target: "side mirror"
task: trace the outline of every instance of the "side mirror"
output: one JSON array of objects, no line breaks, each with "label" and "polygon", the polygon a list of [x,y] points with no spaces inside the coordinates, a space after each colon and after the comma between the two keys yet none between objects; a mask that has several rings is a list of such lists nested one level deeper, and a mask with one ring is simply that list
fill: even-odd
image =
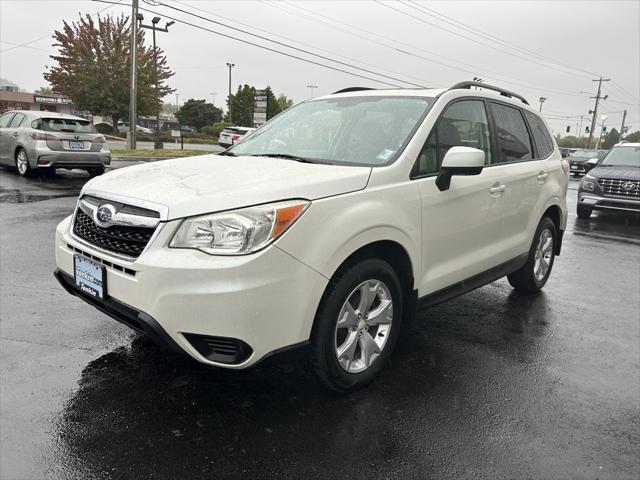
[{"label": "side mirror", "polygon": [[449,189],[452,175],[477,175],[481,173],[485,162],[485,153],[481,150],[469,147],[456,146],[450,148],[445,155],[442,163],[440,172],[436,179],[436,185],[441,192]]}]

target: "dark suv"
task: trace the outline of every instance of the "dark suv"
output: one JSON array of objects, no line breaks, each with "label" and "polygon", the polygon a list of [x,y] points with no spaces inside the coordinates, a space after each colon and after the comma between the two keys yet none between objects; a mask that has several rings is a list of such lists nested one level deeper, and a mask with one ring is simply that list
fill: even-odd
[{"label": "dark suv", "polygon": [[605,150],[598,150],[583,149],[572,152],[567,158],[570,166],[570,173],[574,176],[578,176],[583,175],[590,171],[597,163],[600,160],[606,155],[607,151]]},{"label": "dark suv", "polygon": [[589,218],[593,210],[609,210],[627,212],[640,213],[640,143],[625,143],[614,146],[602,160],[582,179],[578,192],[577,214],[579,218]]}]

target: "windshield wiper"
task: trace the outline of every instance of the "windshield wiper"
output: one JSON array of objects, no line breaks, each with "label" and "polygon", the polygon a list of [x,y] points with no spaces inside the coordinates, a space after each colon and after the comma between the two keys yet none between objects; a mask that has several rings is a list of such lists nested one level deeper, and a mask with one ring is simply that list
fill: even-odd
[{"label": "windshield wiper", "polygon": [[228,151],[225,151],[218,153],[218,155],[231,156],[236,157],[234,156],[238,156],[238,155],[232,152]]},{"label": "windshield wiper", "polygon": [[329,165],[333,165],[330,161],[314,159],[307,158],[285,153],[265,153],[263,154],[253,154],[248,156],[258,156],[274,158],[279,158],[292,160],[303,163],[320,164]]}]

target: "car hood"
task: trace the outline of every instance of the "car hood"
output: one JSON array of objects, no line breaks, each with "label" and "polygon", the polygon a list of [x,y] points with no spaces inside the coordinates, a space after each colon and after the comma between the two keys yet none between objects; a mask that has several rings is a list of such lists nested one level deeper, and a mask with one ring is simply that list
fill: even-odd
[{"label": "car hood", "polygon": [[138,165],[115,170],[95,178],[86,184],[83,192],[98,195],[102,193],[164,205],[168,210],[168,219],[172,219],[282,200],[297,198],[312,200],[357,191],[366,187],[372,167],[339,166],[304,163],[291,160],[266,157],[237,157],[214,155],[203,155]]},{"label": "car hood", "polygon": [[597,157],[583,158],[585,157],[576,157],[570,156],[566,158],[567,161],[577,163],[581,163],[586,162],[595,158],[597,159]]},{"label": "car hood", "polygon": [[589,172],[590,175],[599,178],[604,178],[622,180],[631,180],[640,181],[640,168],[636,167],[604,167],[600,166],[593,169]]}]

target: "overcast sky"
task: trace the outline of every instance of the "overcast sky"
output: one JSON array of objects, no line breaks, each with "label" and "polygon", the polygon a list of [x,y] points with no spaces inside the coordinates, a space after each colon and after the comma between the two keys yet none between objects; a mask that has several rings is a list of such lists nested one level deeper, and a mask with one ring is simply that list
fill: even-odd
[{"label": "overcast sky", "polygon": [[[613,80],[604,85],[604,93],[610,95],[599,111],[607,115],[606,125],[620,129],[623,109],[628,109],[627,122],[634,131],[640,128],[640,1],[410,1],[264,1],[162,0],[166,4],[364,69],[420,85],[443,87],[476,76],[524,95],[535,106],[540,96],[547,97],[542,109],[555,133],[564,133],[568,124],[574,134],[581,115],[589,115],[597,85],[591,80],[600,74]],[[277,94],[283,93],[297,101],[349,86],[385,87],[382,83],[356,77],[274,53],[177,22],[168,34],[158,33],[158,41],[176,74],[170,81],[182,104],[187,98],[206,98],[223,107],[228,86],[226,62],[233,62],[233,90],[242,82],[261,88],[269,84]],[[0,0],[0,76],[29,91],[46,85],[41,73],[51,62],[51,33],[82,13],[131,13],[130,0],[114,6],[89,0]],[[165,17],[169,16],[305,58],[398,85],[411,86],[396,80],[387,79],[296,51],[160,6],[152,6],[140,0],[140,5]],[[174,94],[164,100],[175,103]],[[147,20],[154,15],[143,11]],[[316,91],[306,85],[317,85]]]}]

